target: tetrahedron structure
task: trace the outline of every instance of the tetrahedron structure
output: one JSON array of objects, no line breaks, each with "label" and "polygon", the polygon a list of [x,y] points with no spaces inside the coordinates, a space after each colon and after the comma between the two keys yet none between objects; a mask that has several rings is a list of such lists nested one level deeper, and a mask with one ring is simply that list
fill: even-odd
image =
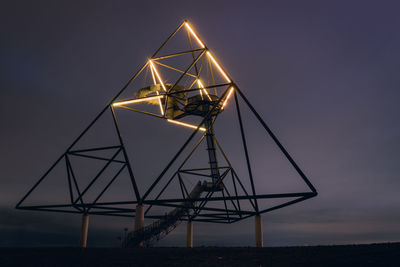
[{"label": "tetrahedron structure", "polygon": [[[292,158],[213,53],[200,38],[188,22],[184,21],[169,37],[61,156],[28,192],[17,205],[18,209],[49,211],[131,217],[135,217],[137,224],[136,231],[130,233],[125,242],[125,246],[132,246],[160,238],[174,228],[181,221],[196,221],[228,224],[290,205],[318,195],[316,190],[306,176]],[[122,137],[119,116],[123,112],[131,112],[179,127],[191,128],[191,134],[179,140],[180,146],[157,175],[145,178],[151,182],[144,188],[140,186],[141,180],[135,172],[135,159],[131,163],[128,157],[128,151],[132,147],[127,147]],[[246,120],[250,117],[267,139],[275,145],[276,150],[295,173],[307,189],[299,192],[282,192],[268,193],[260,192],[259,177],[268,174],[255,171],[246,131]],[[31,196],[58,168],[61,170],[57,178],[63,177],[66,194],[62,203],[49,203],[49,200],[33,205],[26,204]],[[237,133],[231,154],[222,148],[222,141],[227,136],[217,125],[225,120],[229,120],[228,125],[236,125],[233,131],[229,130],[228,135],[232,137],[235,129]],[[129,183],[123,187],[129,191],[123,199],[105,201],[105,196],[119,179]],[[151,225],[144,227],[143,218],[155,220]],[[263,205],[270,200],[283,200],[267,205]],[[149,169],[161,161],[149,162]],[[107,133],[105,138],[97,138],[99,132],[103,135]],[[98,184],[96,193],[88,194]],[[258,155],[257,159],[263,163],[264,158]],[[143,151],[136,151],[132,152],[144,155]],[[83,164],[77,160],[87,160]],[[86,171],[79,172],[80,167]],[[267,156],[264,163],[268,164]]]}]

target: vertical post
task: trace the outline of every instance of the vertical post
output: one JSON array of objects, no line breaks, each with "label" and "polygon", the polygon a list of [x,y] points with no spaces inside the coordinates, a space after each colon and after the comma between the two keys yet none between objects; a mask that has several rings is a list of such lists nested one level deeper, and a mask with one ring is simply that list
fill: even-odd
[{"label": "vertical post", "polygon": [[262,219],[260,215],[256,215],[255,218],[255,231],[256,247],[263,247],[263,240],[262,223]]},{"label": "vertical post", "polygon": [[187,247],[189,248],[193,248],[193,223],[192,221],[188,221],[187,224],[187,234],[186,239]]},{"label": "vertical post", "polygon": [[220,175],[218,165],[215,146],[215,140],[213,127],[212,118],[212,116],[205,121],[206,130],[207,128],[206,134],[207,148],[209,159],[209,163],[211,171],[211,175],[213,186],[214,187],[218,187],[217,183],[220,179]]},{"label": "vertical post", "polygon": [[89,221],[89,215],[87,214],[83,214],[82,217],[81,233],[80,246],[80,247],[85,248],[86,248],[87,244],[88,227]]},{"label": "vertical post", "polygon": [[[144,205],[140,204],[139,203],[136,207],[135,219],[134,224],[134,231],[137,231],[144,227]],[[143,246],[143,242],[140,242],[139,246],[141,247]]]}]

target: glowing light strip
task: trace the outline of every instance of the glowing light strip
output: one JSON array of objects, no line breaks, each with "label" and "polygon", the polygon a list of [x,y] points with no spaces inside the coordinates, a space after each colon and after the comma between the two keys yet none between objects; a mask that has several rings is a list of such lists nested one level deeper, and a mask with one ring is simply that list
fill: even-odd
[{"label": "glowing light strip", "polygon": [[167,91],[164,85],[164,83],[163,83],[161,78],[154,65],[150,59],[149,62],[155,73],[158,79],[159,80],[164,91]]},{"label": "glowing light strip", "polygon": [[[160,109],[161,115],[164,115],[164,112],[163,108],[160,97],[158,100]],[[156,84],[156,80],[154,74],[153,68],[150,65],[150,68],[153,80],[153,83]],[[156,92],[158,96],[159,94],[158,90],[157,92]]]},{"label": "glowing light strip", "polygon": [[152,73],[153,84],[157,84],[154,74],[154,72],[152,67],[150,64],[151,75]]},{"label": "glowing light strip", "polygon": [[228,100],[233,92],[234,88],[235,87],[231,87],[231,88],[228,94],[223,103],[222,108],[224,108]]},{"label": "glowing light strip", "polygon": [[[161,115],[164,115],[164,112],[163,107],[161,101],[161,100],[159,97],[158,100],[160,109]],[[156,94],[157,92],[157,96],[159,96],[159,92],[157,90]]]},{"label": "glowing light strip", "polygon": [[[184,126],[190,128],[197,129],[198,126],[192,125],[193,124],[183,123],[184,122],[168,119],[167,120],[167,121],[172,123]],[[206,129],[202,127],[199,127],[199,130],[202,131],[206,131]]]},{"label": "glowing light strip", "polygon": [[200,90],[200,94],[202,90],[203,91],[204,91],[207,96],[211,102],[211,100],[212,100],[208,93],[208,92],[204,87],[200,80],[200,79],[197,80],[199,87],[203,88],[204,89]]},{"label": "glowing light strip", "polygon": [[155,99],[159,99],[164,97],[163,95],[159,95],[157,96],[153,96],[144,98],[129,100],[127,101],[115,102],[111,105],[115,106],[119,106],[128,104],[144,102],[150,100]]},{"label": "glowing light strip", "polygon": [[204,99],[203,95],[202,90],[199,90],[201,97],[202,100],[204,100]]},{"label": "glowing light strip", "polygon": [[204,44],[203,44],[199,38],[197,36],[188,23],[186,21],[185,25],[190,32],[195,38],[199,44],[200,44],[201,48],[205,48]]},{"label": "glowing light strip", "polygon": [[230,83],[231,81],[225,73],[220,66],[213,57],[209,51],[207,51],[207,54],[215,65],[216,65],[218,69],[227,81]]}]

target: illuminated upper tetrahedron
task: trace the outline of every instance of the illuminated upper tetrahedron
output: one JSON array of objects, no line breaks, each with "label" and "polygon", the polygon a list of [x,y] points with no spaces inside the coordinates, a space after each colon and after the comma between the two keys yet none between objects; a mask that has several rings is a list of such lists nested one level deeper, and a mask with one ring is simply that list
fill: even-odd
[{"label": "illuminated upper tetrahedron", "polygon": [[195,120],[187,115],[195,115],[204,116],[215,104],[214,115],[223,110],[234,90],[234,86],[230,77],[216,58],[194,31],[192,26],[185,20],[157,52],[149,59],[142,68],[133,78],[132,87],[127,95],[121,96],[113,102],[113,107],[135,111],[165,119],[173,123],[194,128],[204,131],[205,129]]}]

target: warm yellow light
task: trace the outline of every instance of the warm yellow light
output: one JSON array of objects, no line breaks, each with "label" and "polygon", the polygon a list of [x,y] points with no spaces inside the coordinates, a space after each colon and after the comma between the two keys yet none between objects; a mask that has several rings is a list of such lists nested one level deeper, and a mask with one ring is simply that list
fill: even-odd
[{"label": "warm yellow light", "polygon": [[202,94],[201,92],[204,91],[204,92],[207,96],[210,101],[212,100],[208,93],[208,92],[204,87],[199,78],[197,81],[198,82],[198,86],[203,89],[201,91],[200,89],[201,96]]},{"label": "warm yellow light", "polygon": [[204,100],[202,90],[199,90],[201,97],[202,100]]},{"label": "warm yellow light", "polygon": [[119,102],[115,102],[111,105],[115,106],[118,106],[130,104],[143,102],[155,99],[159,99],[165,97],[162,95],[156,95],[158,96],[153,96],[149,97],[136,99],[124,101]]},{"label": "warm yellow light", "polygon": [[152,67],[150,64],[151,75],[152,73],[153,84],[157,84],[154,74],[154,72]]},{"label": "warm yellow light", "polygon": [[[163,107],[161,101],[160,97],[159,99],[158,97],[158,101],[160,109],[161,115],[164,115],[164,112]],[[159,96],[159,92],[157,90],[156,94],[157,92],[157,96]]]},{"label": "warm yellow light", "polygon": [[231,88],[228,94],[223,103],[222,108],[224,108],[228,100],[233,92],[234,88],[235,87],[231,87]]},{"label": "warm yellow light", "polygon": [[161,78],[154,65],[150,59],[149,62],[151,66],[151,67],[154,71],[158,79],[159,80],[162,87],[164,91],[167,91],[164,85],[164,83],[163,83]]},{"label": "warm yellow light", "polygon": [[[163,107],[161,101],[161,100],[159,97],[158,101],[160,109],[161,115],[164,115],[164,112]],[[152,75],[153,83],[156,84],[156,80],[154,74],[153,68],[150,66],[151,73]],[[158,96],[159,94],[158,90],[157,92],[156,92]]]},{"label": "warm yellow light", "polygon": [[216,65],[218,69],[227,81],[228,82],[230,83],[231,81],[227,75],[225,73],[220,66],[213,57],[209,51],[207,51],[207,54],[215,65]]},{"label": "warm yellow light", "polygon": [[[197,129],[198,127],[198,126],[186,123],[184,123],[180,121],[175,120],[167,119],[167,121],[172,123],[184,126],[190,128]],[[202,131],[206,131],[206,129],[202,127],[199,127],[199,130]]]},{"label": "warm yellow light", "polygon": [[201,48],[205,48],[204,44],[203,44],[199,38],[197,36],[190,26],[186,21],[185,24],[185,25],[190,32],[195,38],[201,47]]}]

